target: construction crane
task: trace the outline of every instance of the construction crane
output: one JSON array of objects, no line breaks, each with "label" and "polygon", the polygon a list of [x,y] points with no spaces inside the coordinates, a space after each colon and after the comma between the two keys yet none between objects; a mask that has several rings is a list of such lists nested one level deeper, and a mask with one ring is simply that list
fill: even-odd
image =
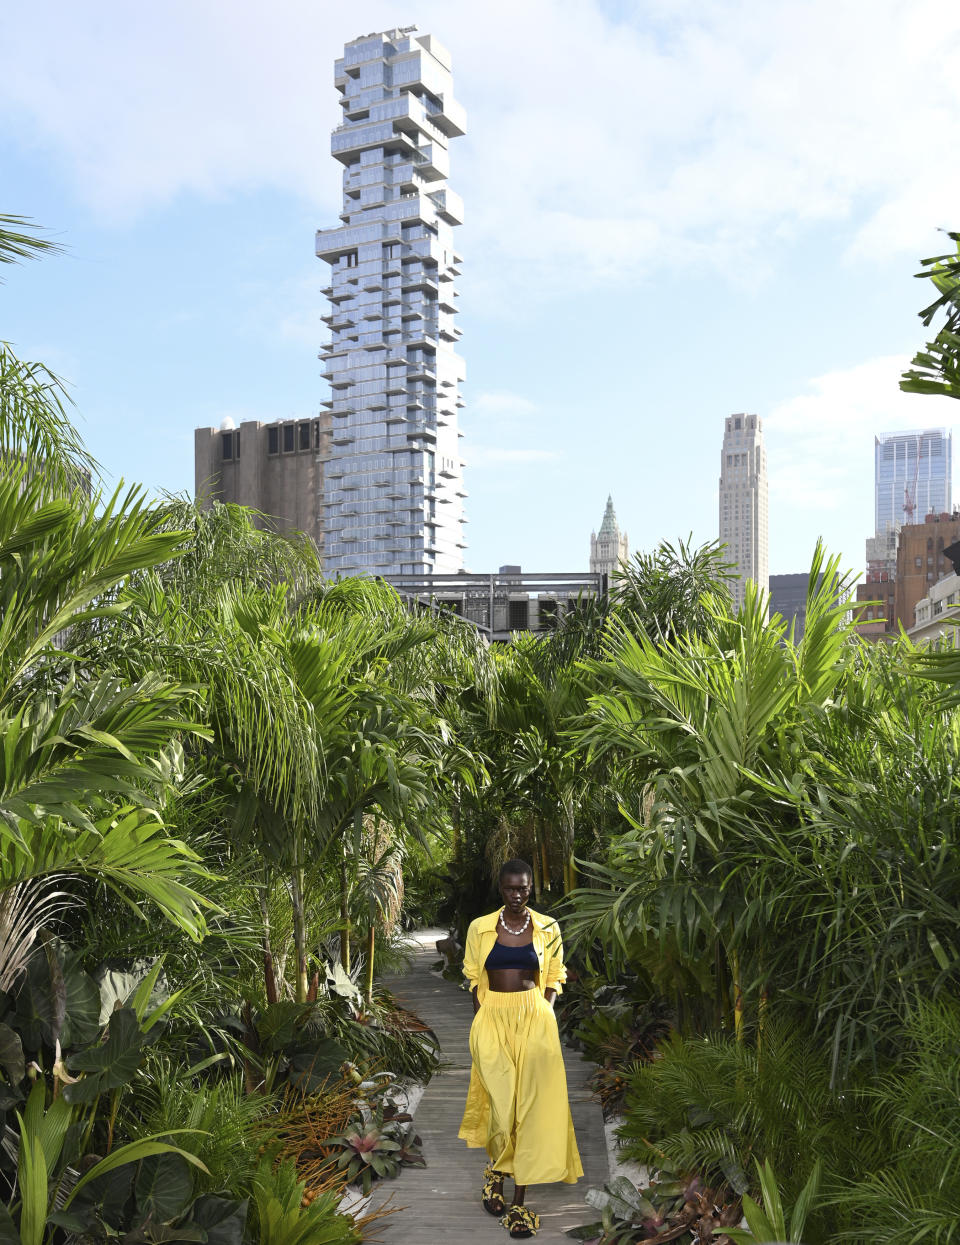
[{"label": "construction crane", "polygon": [[912,490],[905,484],[904,489],[904,495],[903,510],[908,524],[912,524],[916,507],[917,491],[920,463],[920,458],[923,440],[922,434],[917,434],[917,447],[916,464]]}]

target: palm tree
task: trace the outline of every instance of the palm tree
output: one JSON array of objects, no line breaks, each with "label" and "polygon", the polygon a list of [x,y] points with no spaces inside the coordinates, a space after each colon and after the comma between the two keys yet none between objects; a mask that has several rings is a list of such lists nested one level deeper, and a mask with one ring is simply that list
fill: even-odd
[{"label": "palm tree", "polygon": [[811,570],[808,593],[809,627],[799,645],[790,644],[783,619],[766,620],[766,601],[750,589],[738,615],[730,615],[726,599],[704,598],[702,632],[655,639],[617,619],[611,625],[604,660],[589,664],[596,686],[579,731],[579,744],[590,756],[606,756],[612,763],[627,829],[612,842],[608,863],[586,867],[596,885],[576,893],[572,929],[588,939],[598,935],[613,954],[636,955],[653,942],[683,971],[674,981],[679,1011],[683,1011],[683,989],[703,982],[704,967],[714,978],[716,1019],[726,1014],[738,1035],[743,1032],[745,991],[762,991],[766,980],[764,910],[748,906],[748,858],[762,854],[766,827],[777,825],[782,815],[777,793],[770,792],[770,773],[788,774],[803,721],[829,700],[842,674],[846,628],[836,559],[828,563],[818,547]]}]

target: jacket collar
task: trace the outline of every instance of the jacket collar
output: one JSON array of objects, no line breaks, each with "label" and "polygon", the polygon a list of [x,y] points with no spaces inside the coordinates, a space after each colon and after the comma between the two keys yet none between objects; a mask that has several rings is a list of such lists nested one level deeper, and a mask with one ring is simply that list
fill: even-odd
[{"label": "jacket collar", "polygon": [[[493,912],[477,919],[479,932],[485,933],[496,929],[501,909],[499,908]],[[542,930],[553,920],[528,908],[532,923],[537,929]]]}]

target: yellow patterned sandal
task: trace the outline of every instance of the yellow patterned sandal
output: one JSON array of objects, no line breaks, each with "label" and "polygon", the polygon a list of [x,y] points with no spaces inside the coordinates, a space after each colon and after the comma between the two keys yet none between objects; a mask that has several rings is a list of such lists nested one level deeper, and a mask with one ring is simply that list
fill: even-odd
[{"label": "yellow patterned sandal", "polygon": [[520,1239],[532,1237],[538,1232],[540,1225],[540,1218],[538,1214],[521,1205],[515,1205],[509,1207],[503,1215],[500,1221],[502,1226],[508,1229],[511,1238]]},{"label": "yellow patterned sandal", "polygon": [[[487,1213],[499,1218],[504,1214],[506,1208],[503,1193],[503,1184],[507,1173],[499,1171],[488,1164],[484,1170],[484,1182],[482,1188],[482,1204]],[[499,1185],[499,1193],[494,1187]]]}]

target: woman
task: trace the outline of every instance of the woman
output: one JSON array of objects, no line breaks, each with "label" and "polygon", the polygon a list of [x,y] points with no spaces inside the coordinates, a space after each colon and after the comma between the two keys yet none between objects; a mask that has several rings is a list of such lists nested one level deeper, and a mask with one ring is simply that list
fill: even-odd
[{"label": "woman", "polygon": [[[468,930],[463,969],[473,992],[474,1016],[469,1038],[472,1063],[470,1086],[459,1136],[470,1146],[485,1147],[491,1161],[485,1170],[482,1201],[485,1210],[501,1219],[513,1238],[534,1236],[539,1227],[539,1216],[524,1207],[526,1184],[574,1182],[583,1174],[569,1108],[564,1066],[553,1004],[566,978],[558,923],[527,908],[533,872],[527,863],[514,859],[504,864],[500,872],[501,910],[474,920]],[[516,1187],[512,1204],[507,1208],[503,1190],[505,1176],[512,1175]]]}]

